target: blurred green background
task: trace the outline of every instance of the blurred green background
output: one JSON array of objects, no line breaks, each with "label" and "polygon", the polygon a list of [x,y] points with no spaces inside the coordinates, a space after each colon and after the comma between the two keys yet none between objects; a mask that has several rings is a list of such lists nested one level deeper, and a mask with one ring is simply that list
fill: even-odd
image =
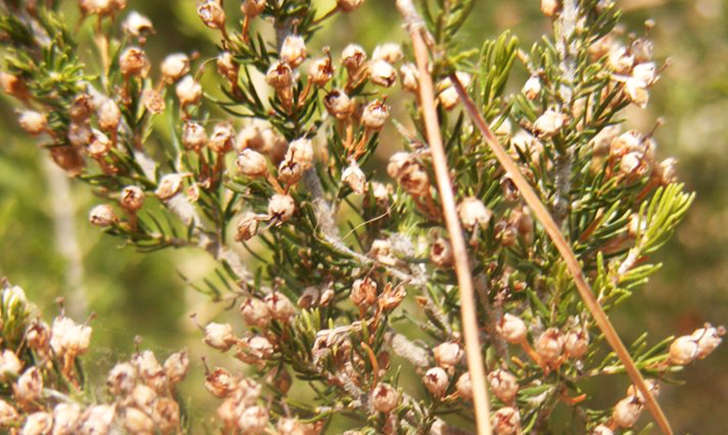
[{"label": "blurred green background", "polygon": [[[182,282],[177,271],[193,279],[208,272],[211,260],[197,251],[167,251],[143,256],[86,224],[87,211],[95,202],[88,186],[78,183],[64,184],[33,142],[16,127],[14,109],[5,97],[0,105],[0,131],[5,139],[0,146],[0,274],[23,287],[47,317],[57,314],[56,296],[65,296],[67,310],[80,320],[95,312],[93,353],[87,360],[93,373],[104,373],[118,356],[125,357],[134,351],[134,335],[143,336],[142,346],[155,350],[162,357],[185,345],[192,353],[193,371],[183,394],[191,405],[193,420],[215,405],[199,387],[202,374],[199,356],[208,353],[200,343],[200,334],[188,315],[196,312],[203,322],[224,314],[225,304],[213,305]],[[627,0],[619,2],[626,11],[623,21],[629,31],[643,33],[645,19],[652,18],[657,24],[650,32],[660,62],[669,57],[669,66],[652,92],[648,110],[629,109],[624,116],[629,125],[648,131],[660,115],[667,123],[657,131],[660,157],[677,156],[680,176],[698,197],[673,241],[658,254],[664,266],[648,286],[611,315],[627,343],[647,329],[653,343],[666,336],[687,333],[707,321],[719,324],[728,321],[728,0]],[[728,418],[718,411],[728,399],[728,347],[723,346],[707,360],[696,363],[680,374],[685,386],[664,386],[661,401],[677,433],[724,434]],[[147,44],[150,58],[160,60],[166,53],[199,51],[203,57],[213,53],[215,35],[201,24],[194,13],[194,0],[171,2],[130,1],[129,7],[151,17],[158,33]],[[354,40],[369,50],[381,42],[405,40],[392,0],[368,0],[360,10],[327,23],[312,43],[311,52],[326,44],[335,51]],[[511,27],[525,49],[550,28],[538,11],[538,1],[480,1],[463,32],[463,45],[478,47],[481,41]],[[626,380],[599,385],[594,400],[607,407],[628,385]],[[517,69],[509,86],[519,89],[524,72]],[[324,12],[330,8],[334,0],[316,2]],[[239,2],[227,2],[232,17]],[[91,35],[88,25],[81,29],[82,38]],[[78,12],[69,7],[68,15],[73,21]]]}]

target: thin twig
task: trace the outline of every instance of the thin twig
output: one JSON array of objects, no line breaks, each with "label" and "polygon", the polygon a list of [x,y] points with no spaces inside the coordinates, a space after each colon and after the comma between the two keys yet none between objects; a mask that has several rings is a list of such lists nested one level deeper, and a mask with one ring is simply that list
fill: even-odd
[{"label": "thin twig", "polygon": [[436,178],[447,228],[450,235],[461,301],[460,302],[466,354],[468,366],[473,387],[476,423],[479,434],[491,435],[490,416],[485,374],[481,350],[473,285],[467,250],[456,209],[456,205],[436,111],[432,79],[428,71],[428,50],[422,35],[423,23],[410,0],[397,0],[397,6],[404,18],[412,40],[419,74],[419,95]]},{"label": "thin twig", "polygon": [[507,171],[528,204],[545,229],[563,258],[570,272],[574,278],[575,284],[584,303],[592,314],[598,326],[624,366],[630,378],[646,399],[647,406],[663,433],[671,435],[673,432],[662,410],[647,386],[641,374],[603,309],[594,296],[577,259],[570,246],[557,226],[551,215],[521,172],[517,165],[500,144],[479,112],[471,98],[467,94],[462,84],[454,73],[449,75],[466,110],[499,161]]}]

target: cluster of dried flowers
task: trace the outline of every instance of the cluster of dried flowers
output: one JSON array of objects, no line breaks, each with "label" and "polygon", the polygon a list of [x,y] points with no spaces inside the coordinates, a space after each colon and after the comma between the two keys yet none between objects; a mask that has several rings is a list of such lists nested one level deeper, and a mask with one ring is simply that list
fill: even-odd
[{"label": "cluster of dried flowers", "polygon": [[[421,72],[396,43],[383,43],[370,52],[352,42],[337,57],[328,46],[312,57],[310,47],[319,24],[337,13],[354,12],[363,1],[341,0],[323,16],[304,0],[243,0],[236,19],[216,0],[204,0],[197,4],[199,19],[221,39],[214,71],[195,55],[175,52],[154,65],[143,47],[155,31],[152,21],[135,11],[125,14],[125,1],[79,1],[83,19],[113,25],[98,26],[93,43],[100,55],[96,78],[80,59],[57,11],[29,1],[2,7],[8,61],[0,85],[24,106],[18,119],[23,130],[39,137],[58,166],[91,185],[104,202],[90,210],[89,221],[144,251],[193,245],[207,250],[219,263],[214,279],[199,288],[215,299],[236,299],[246,328],[238,332],[231,324],[211,322],[202,327],[205,344],[252,367],[256,378],[221,367],[206,370],[205,389],[221,400],[216,416],[226,433],[321,434],[336,423],[364,433],[445,433],[459,415],[461,425],[472,420],[473,385],[465,362],[453,257],[434,180],[419,98]],[[434,55],[430,67],[458,205],[457,212],[466,235],[478,299],[488,383],[495,408],[490,418],[495,434],[548,431],[550,414],[560,402],[580,409],[581,425],[600,435],[635,426],[646,401],[633,385],[615,406],[589,402],[580,385],[589,378],[619,373],[622,367],[615,355],[606,353],[602,336],[577,295],[562,259],[479,134],[461,112],[457,81],[463,84],[570,241],[602,305],[608,309],[625,299],[657,269],[647,257],[667,240],[693,200],[676,181],[674,158],[657,162],[654,134],[622,130],[617,116],[629,103],[644,108],[660,70],[648,39],[622,35],[615,26],[619,13],[611,0],[542,0],[541,11],[554,22],[554,37],[525,53],[508,33],[485,43],[480,52],[460,51],[455,37],[473,2],[448,0],[427,7],[424,24]],[[105,433],[114,423],[133,433],[176,431],[180,426],[180,411],[171,393],[187,369],[187,354],[174,354],[161,366],[148,351],[114,367],[108,379],[109,405],[83,405],[41,388],[49,373],[78,389],[77,357],[87,349],[90,328],[60,316],[50,329],[37,322],[28,327],[22,346],[3,352],[3,379],[13,384],[13,404],[3,401],[7,428],[64,421],[53,413],[73,409],[80,432],[91,416],[107,426],[94,426],[93,433]],[[715,350],[725,330],[707,325],[688,336],[665,340],[647,350],[644,337],[629,349],[657,392],[660,379]],[[406,148],[390,156],[385,170],[393,182],[375,179],[371,161],[387,125],[395,126]],[[507,77],[517,58],[530,76],[518,93],[505,95]],[[414,94],[407,123],[390,123],[391,106]],[[422,385],[410,386],[399,379],[404,370],[418,375]],[[289,395],[293,385],[309,387],[305,402]],[[164,133],[151,122],[162,114],[172,121]],[[221,89],[202,92],[209,80]],[[36,63],[42,58],[57,59],[53,64]]]}]

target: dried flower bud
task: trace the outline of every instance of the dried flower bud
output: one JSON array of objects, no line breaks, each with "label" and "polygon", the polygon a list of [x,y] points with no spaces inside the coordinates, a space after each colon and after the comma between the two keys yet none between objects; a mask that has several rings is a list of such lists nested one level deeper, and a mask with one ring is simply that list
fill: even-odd
[{"label": "dried flower bud", "polygon": [[179,406],[175,400],[165,397],[161,397],[156,401],[152,414],[157,425],[157,429],[163,433],[170,433],[180,428],[180,411]]},{"label": "dried flower bud", "polygon": [[223,368],[217,368],[206,375],[204,384],[206,389],[215,396],[219,398],[224,398],[228,396],[237,389],[238,379],[232,375],[226,370]]},{"label": "dried flower bud", "polygon": [[108,98],[98,107],[98,122],[99,126],[102,130],[110,132],[112,131],[116,131],[121,119],[121,112],[117,104],[112,99]]},{"label": "dried flower bud", "polygon": [[[645,383],[648,389],[654,398],[658,398],[660,393],[660,385],[657,380],[653,379],[645,379]],[[633,385],[630,385],[627,390],[627,396],[633,396],[642,403],[644,404],[646,401],[641,391]]]},{"label": "dried flower bud", "polygon": [[527,330],[526,324],[519,317],[506,313],[500,320],[496,326],[497,332],[507,341],[511,343],[520,343],[526,338]]},{"label": "dried flower bud", "polygon": [[179,81],[175,88],[176,94],[182,107],[193,104],[197,104],[200,100],[202,95],[202,87],[191,75],[187,75]]},{"label": "dried flower bud", "polygon": [[220,53],[217,57],[216,62],[217,69],[219,74],[227,78],[231,83],[236,83],[238,75],[239,67],[232,55],[229,51],[225,51]]},{"label": "dried flower bud", "polygon": [[290,219],[295,211],[295,201],[290,195],[278,194],[274,194],[271,198],[268,205],[268,212],[269,218],[275,220],[277,224],[284,223]]},{"label": "dried flower bud", "polygon": [[352,161],[341,174],[341,180],[345,183],[356,193],[361,194],[365,192],[367,185],[367,181],[366,177],[356,161],[352,160]]},{"label": "dried flower bud", "polygon": [[537,98],[541,91],[542,87],[540,78],[537,76],[531,76],[525,83],[521,91],[529,100],[533,100]]},{"label": "dried flower bud", "polygon": [[131,76],[135,76],[146,77],[150,68],[150,64],[144,51],[138,47],[129,47],[122,52],[119,59],[119,64],[120,70],[124,76],[128,77]]},{"label": "dried flower bud", "polygon": [[285,155],[284,160],[301,166],[305,170],[309,169],[313,166],[314,152],[311,140],[306,138],[300,138],[291,142]]},{"label": "dried flower bud", "polygon": [[22,363],[15,354],[15,353],[8,349],[4,349],[0,355],[0,379],[7,381],[6,380],[17,377],[22,369]]},{"label": "dried flower bud", "polygon": [[31,402],[40,398],[43,388],[43,379],[40,370],[34,366],[27,369],[17,380],[13,387],[14,394],[17,400],[21,402]]},{"label": "dried flower bud", "polygon": [[263,433],[268,425],[269,417],[267,409],[261,406],[252,406],[244,410],[237,423],[238,428],[245,434],[254,434]]},{"label": "dried flower bud", "polygon": [[244,175],[250,177],[260,177],[265,176],[268,170],[267,161],[263,155],[251,149],[244,149],[238,156],[236,160],[236,165],[239,171]]},{"label": "dried flower bud", "polygon": [[377,283],[369,277],[362,279],[358,279],[354,281],[350,294],[350,298],[355,305],[362,308],[369,306],[375,303],[377,299]]},{"label": "dried flower bud", "polygon": [[488,380],[494,395],[500,400],[505,403],[512,403],[519,389],[519,385],[516,377],[508,371],[500,369],[498,369],[491,372],[486,376]]},{"label": "dried flower bud", "polygon": [[58,403],[53,410],[53,430],[52,435],[70,435],[74,434],[74,431],[78,424],[81,414],[81,407],[75,403]]},{"label": "dried flower bud", "polygon": [[337,8],[345,12],[350,12],[356,9],[361,6],[364,2],[364,0],[337,0]]},{"label": "dried flower bud", "polygon": [[[51,332],[49,327],[45,322],[38,320],[34,320],[26,331],[26,340],[28,347],[42,354],[45,354],[49,346]],[[1,368],[0,372],[2,372]]]},{"label": "dried flower bud", "polygon": [[416,66],[412,63],[406,63],[400,67],[400,79],[404,90],[415,93],[419,90],[419,74]]},{"label": "dried flower bud", "polygon": [[640,63],[648,62],[652,59],[653,55],[654,48],[653,44],[650,40],[643,38],[637,38],[632,42],[630,50],[635,59],[635,62]]},{"label": "dried flower bud", "polygon": [[77,429],[79,434],[104,434],[109,432],[112,423],[116,414],[116,405],[95,405],[88,408],[83,414],[81,418],[81,423]]},{"label": "dried flower bud", "polygon": [[245,15],[250,18],[254,18],[261,14],[264,10],[267,2],[266,0],[243,0],[241,7],[241,12]]},{"label": "dried flower bud", "polygon": [[22,435],[38,435],[49,434],[53,426],[53,419],[52,415],[46,412],[36,412],[27,416],[25,423],[22,429]]},{"label": "dried flower bud", "polygon": [[649,100],[649,93],[645,86],[644,82],[635,78],[631,77],[626,80],[624,87],[624,91],[632,103],[643,109],[646,108],[647,104]]},{"label": "dried flower bud", "polygon": [[186,375],[189,367],[189,359],[187,351],[183,351],[185,350],[171,354],[165,361],[163,367],[168,380],[173,384],[180,382]]},{"label": "dried flower bud", "polygon": [[560,9],[561,5],[559,0],[541,0],[540,7],[541,11],[545,16],[549,17],[553,17]]},{"label": "dried flower bud", "polygon": [[356,74],[366,63],[367,55],[363,48],[356,44],[348,44],[342,52],[342,63],[345,67],[350,75]]},{"label": "dried flower bud", "polygon": [[394,67],[388,62],[384,60],[373,60],[369,65],[369,72],[372,83],[385,87],[391,87],[396,80],[397,75]]},{"label": "dried flower bud", "polygon": [[272,316],[267,304],[263,301],[257,298],[249,298],[244,301],[240,307],[241,314],[244,320],[247,325],[262,328],[266,328],[270,322]]},{"label": "dried flower bud", "polygon": [[268,308],[268,312],[273,316],[273,318],[282,322],[288,322],[296,313],[296,309],[288,298],[279,292],[274,292],[266,295],[263,300]]},{"label": "dried flower bud", "polygon": [[520,415],[517,409],[512,407],[505,407],[500,409],[493,414],[492,421],[493,433],[497,435],[510,435],[520,433]]},{"label": "dried flower bud", "polygon": [[4,400],[0,399],[0,427],[4,427],[12,425],[14,423],[18,422],[19,418],[18,411],[11,405]]},{"label": "dried flower bud", "polygon": [[589,342],[589,333],[585,328],[577,331],[571,331],[566,334],[564,342],[564,350],[568,358],[578,359],[585,355],[588,350]]},{"label": "dried flower bud", "polygon": [[144,193],[142,189],[136,186],[127,186],[121,191],[120,200],[121,206],[125,209],[131,212],[135,212],[142,208],[145,198]]},{"label": "dried flower bud", "polygon": [[437,364],[442,367],[449,370],[457,366],[462,359],[464,353],[460,345],[454,342],[444,342],[434,348],[434,357]]},{"label": "dried flower bud", "polygon": [[354,103],[342,90],[334,89],[324,97],[324,105],[329,113],[337,119],[344,120],[350,118],[354,110]]},{"label": "dried flower bud", "polygon": [[444,397],[449,385],[449,378],[445,370],[439,367],[433,367],[426,372],[423,378],[424,385],[432,395],[436,398]]},{"label": "dried flower bud", "polygon": [[173,173],[165,175],[161,178],[157,188],[155,191],[155,195],[161,200],[166,200],[171,198],[177,194],[180,190],[182,186],[182,182],[185,176],[184,174]]},{"label": "dried flower bud", "polygon": [[153,352],[146,350],[133,356],[132,362],[135,366],[140,377],[150,386],[156,388],[157,384],[161,384],[165,376],[164,370],[157,360]]},{"label": "dried flower bud", "polygon": [[372,399],[371,397],[372,404],[375,410],[386,414],[391,412],[397,405],[399,401],[399,393],[390,385],[386,383],[379,383],[372,391]]},{"label": "dried flower bud", "polygon": [[380,130],[389,117],[390,113],[389,106],[386,105],[383,100],[374,100],[365,107],[362,113],[361,122],[364,127],[374,130]]},{"label": "dried flower bud", "polygon": [[433,242],[430,248],[430,259],[436,266],[441,267],[447,267],[451,265],[453,259],[451,246],[448,240],[441,237],[437,237]]},{"label": "dried flower bud", "polygon": [[28,93],[27,88],[24,83],[19,77],[4,71],[0,71],[0,86],[3,90],[7,94],[15,97],[20,99],[24,99]]},{"label": "dried flower bud", "polygon": [[135,407],[125,407],[123,415],[124,428],[130,433],[134,434],[153,433],[154,427],[155,427],[154,422],[146,413]]},{"label": "dried flower bud", "polygon": [[231,324],[223,324],[211,322],[205,328],[205,336],[203,341],[208,345],[223,352],[229,350],[231,346],[239,340],[233,335],[233,330]]},{"label": "dried flower bud", "polygon": [[[68,139],[71,144],[76,147],[82,147],[90,144],[93,138],[93,134],[91,129],[88,125],[84,123],[80,123],[72,122],[69,126],[69,130],[67,136]],[[52,149],[56,149],[60,147],[55,147]]]},{"label": "dried flower bud", "polygon": [[466,400],[472,400],[473,396],[472,385],[471,377],[469,372],[464,372],[458,379],[456,383],[456,388],[458,395],[462,398]]},{"label": "dried flower bud", "polygon": [[165,110],[166,106],[162,93],[155,89],[149,88],[142,91],[141,101],[142,105],[152,114],[157,114],[161,113]]},{"label": "dried flower bud", "polygon": [[266,82],[275,89],[285,89],[291,86],[293,79],[293,74],[291,68],[286,62],[276,61],[271,65],[266,74]]},{"label": "dried flower bud", "polygon": [[272,357],[275,349],[273,345],[266,337],[259,335],[255,335],[255,336],[242,338],[237,351],[235,357],[248,364],[254,364],[259,365]]},{"label": "dried flower bud", "polygon": [[42,133],[47,127],[48,122],[46,114],[31,110],[27,110],[20,113],[18,121],[21,128],[30,134],[36,135]]},{"label": "dried flower bud", "polygon": [[132,364],[128,363],[120,363],[115,365],[109,373],[106,382],[110,392],[114,395],[128,394],[133,390],[136,383],[136,376],[137,378],[136,370]]},{"label": "dried flower bud", "polygon": [[208,140],[204,127],[198,123],[193,121],[185,121],[182,130],[182,145],[188,150],[200,151],[202,147],[204,147]]},{"label": "dried flower bud", "polygon": [[457,208],[458,214],[463,225],[467,229],[472,231],[476,226],[485,227],[487,226],[493,214],[480,200],[474,197],[467,197],[461,201]]},{"label": "dried flower bud", "polygon": [[322,292],[321,297],[319,303],[320,306],[326,306],[334,299],[335,295],[334,289],[328,288]]},{"label": "dried flower bud", "polygon": [[293,418],[281,418],[278,422],[276,426],[277,432],[280,435],[315,435],[317,432],[311,424],[305,424]]},{"label": "dried flower bud", "polygon": [[374,49],[372,56],[372,60],[375,61],[382,60],[388,62],[389,64],[393,64],[400,61],[403,57],[403,53],[400,44],[390,42],[379,45]]},{"label": "dried flower bud", "polygon": [[314,59],[309,68],[309,79],[316,85],[322,87],[326,85],[331,79],[333,75],[333,68],[330,56]]},{"label": "dried flower bud", "polygon": [[721,344],[723,335],[725,335],[725,328],[721,326],[716,328],[709,324],[707,324],[702,328],[697,329],[690,335],[698,343],[698,352],[697,357],[700,359],[704,359],[710,354]]},{"label": "dried flower bud", "polygon": [[257,234],[259,217],[254,212],[248,211],[241,215],[238,221],[236,235],[235,240],[240,242],[249,240],[250,239]]},{"label": "dried flower bud", "polygon": [[643,409],[643,404],[636,396],[628,396],[617,402],[612,413],[612,420],[618,427],[625,428],[632,427],[638,420]]},{"label": "dried flower bud", "polygon": [[301,64],[306,58],[306,48],[304,38],[298,35],[288,35],[284,40],[280,52],[280,59],[284,62],[288,64],[291,68],[295,68]]},{"label": "dried flower bud", "polygon": [[673,183],[677,181],[676,169],[677,163],[677,159],[673,158],[667,158],[654,167],[653,176],[658,180],[661,185],[667,185]]},{"label": "dried flower bud", "polygon": [[185,53],[176,53],[167,56],[163,61],[161,65],[161,69],[162,79],[169,84],[173,83],[181,78],[189,72],[190,68],[190,59]]},{"label": "dried flower bud", "polygon": [[131,11],[122,24],[122,31],[129,36],[142,39],[143,40],[146,35],[154,33],[154,28],[150,19],[136,11]]},{"label": "dried flower bud", "polygon": [[633,55],[629,54],[624,46],[617,44],[611,46],[608,54],[607,63],[608,67],[618,74],[628,74],[631,70],[634,64],[635,60]]},{"label": "dried flower bud", "polygon": [[[455,87],[449,77],[444,79],[437,84],[437,88],[439,92],[437,96],[438,101],[446,111],[454,108],[459,101],[459,97],[455,88]],[[456,72],[457,79],[462,83],[463,87],[467,88],[471,81],[471,77],[469,74],[462,72]]]},{"label": "dried flower bud", "polygon": [[197,13],[204,24],[210,28],[217,29],[223,29],[225,24],[225,13],[222,7],[217,0],[206,0],[198,6]]},{"label": "dried flower bud", "polygon": [[597,426],[592,430],[591,435],[613,435],[613,431],[607,426],[603,424],[601,424]]},{"label": "dried flower bud", "polygon": [[632,74],[631,79],[635,80],[636,82],[641,83],[642,87],[647,87],[651,85],[659,78],[657,75],[657,68],[654,62],[646,62],[635,65],[632,70]]},{"label": "dried flower bud", "polygon": [[110,150],[112,146],[111,140],[107,136],[101,132],[93,128],[91,142],[88,144],[87,151],[90,156],[97,159],[106,156]]},{"label": "dried flower bud", "polygon": [[101,227],[105,227],[114,225],[118,222],[118,218],[115,213],[113,209],[110,205],[105,204],[96,206],[89,211],[89,222],[94,225]]},{"label": "dried flower bud", "polygon": [[233,146],[235,132],[231,123],[229,122],[220,122],[214,126],[212,134],[208,143],[209,148],[216,153],[220,154],[232,150]]},{"label": "dried flower bud", "polygon": [[157,399],[158,395],[152,388],[144,384],[140,383],[135,385],[131,394],[131,398],[133,403],[142,408],[149,408],[156,399]]},{"label": "dried flower bud", "polygon": [[537,339],[534,345],[535,350],[543,360],[544,362],[549,363],[557,361],[560,357],[563,351],[564,342],[564,338],[560,331],[556,328],[549,328],[541,334]]},{"label": "dried flower bud", "polygon": [[534,132],[540,137],[549,137],[555,135],[562,129],[568,118],[565,114],[556,111],[552,109],[547,109],[534,123]]}]

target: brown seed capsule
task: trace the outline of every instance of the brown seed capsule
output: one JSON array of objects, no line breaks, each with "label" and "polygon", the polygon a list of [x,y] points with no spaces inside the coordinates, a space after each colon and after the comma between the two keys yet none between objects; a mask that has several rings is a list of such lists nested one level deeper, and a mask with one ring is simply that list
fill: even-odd
[{"label": "brown seed capsule", "polygon": [[306,138],[300,138],[291,142],[285,155],[284,161],[299,165],[305,170],[309,169],[313,166],[314,154],[313,146],[311,140]]},{"label": "brown seed capsule", "polygon": [[81,414],[81,407],[75,403],[58,403],[53,410],[53,430],[52,435],[72,435],[79,422]]},{"label": "brown seed capsule", "polygon": [[520,433],[520,415],[517,409],[512,407],[505,407],[498,410],[493,414],[492,421],[493,433],[497,435],[510,435]]},{"label": "brown seed capsule", "polygon": [[122,30],[127,35],[136,38],[141,38],[139,43],[143,44],[143,39],[148,35],[154,33],[154,28],[150,19],[136,11],[131,11],[122,24]]},{"label": "brown seed capsule", "polygon": [[230,52],[225,51],[220,53],[217,57],[216,62],[217,70],[220,75],[227,78],[231,83],[236,83],[237,81],[239,66],[235,60]]},{"label": "brown seed capsule", "polygon": [[247,325],[262,328],[266,328],[270,322],[272,315],[265,301],[255,298],[249,298],[244,301],[240,307],[241,314],[244,320]]},{"label": "brown seed capsule", "polygon": [[169,84],[173,83],[181,78],[190,71],[190,59],[185,53],[176,53],[167,56],[163,61],[161,65],[161,69],[162,79]]},{"label": "brown seed capsule", "polygon": [[148,409],[157,398],[158,394],[150,387],[144,384],[140,383],[135,385],[132,391],[131,396],[131,402],[142,408]]},{"label": "brown seed capsule", "polygon": [[535,350],[545,363],[552,363],[556,361],[560,358],[563,351],[564,343],[564,338],[560,331],[556,328],[549,328],[541,334],[537,339],[534,345]]},{"label": "brown seed capsule", "polygon": [[566,115],[557,111],[552,109],[547,109],[534,123],[534,132],[540,137],[549,137],[555,135],[561,130],[568,119]]},{"label": "brown seed capsule", "polygon": [[268,171],[267,161],[263,155],[251,149],[244,149],[238,156],[235,163],[239,171],[244,175],[250,177],[261,177],[266,175]]},{"label": "brown seed capsule", "polygon": [[680,365],[686,365],[698,358],[699,348],[697,341],[692,337],[688,335],[684,335],[674,340],[669,349],[669,360],[671,364]]},{"label": "brown seed capsule", "polygon": [[350,12],[360,7],[364,2],[364,0],[337,0],[337,7],[341,10],[345,12]]},{"label": "brown seed capsule", "polygon": [[385,87],[390,87],[395,83],[397,75],[395,68],[388,62],[384,60],[373,60],[369,65],[369,75],[370,79],[374,84]]},{"label": "brown seed capsule", "polygon": [[351,288],[350,298],[356,306],[364,308],[369,306],[375,303],[377,299],[377,283],[369,277],[365,277],[367,278],[355,280]]},{"label": "brown seed capsule", "polygon": [[446,392],[449,385],[449,378],[445,370],[439,367],[433,367],[426,372],[423,378],[424,385],[435,398],[443,397]]},{"label": "brown seed capsule", "polygon": [[326,85],[330,81],[333,76],[333,68],[330,56],[319,58],[313,60],[309,68],[309,79],[316,85],[322,87]]},{"label": "brown seed capsule", "polygon": [[98,123],[100,128],[105,131],[110,132],[116,131],[121,119],[121,112],[117,104],[112,99],[108,98],[100,105],[97,112],[98,118]]},{"label": "brown seed capsule", "polygon": [[151,387],[155,387],[159,384],[163,384],[163,382],[165,375],[163,367],[158,362],[154,353],[148,350],[146,350],[134,355],[132,362],[135,366],[140,377]]},{"label": "brown seed capsule", "polygon": [[202,96],[202,87],[191,75],[187,75],[178,82],[176,86],[175,91],[181,106],[185,107],[189,105],[196,104],[199,102]]},{"label": "brown seed capsule", "polygon": [[334,89],[324,97],[324,105],[328,112],[337,119],[344,120],[350,118],[354,110],[354,103],[342,90]]},{"label": "brown seed capsule", "polygon": [[199,5],[197,9],[197,14],[206,26],[215,29],[223,29],[225,24],[225,13],[222,7],[217,0],[206,0]]},{"label": "brown seed capsule", "polygon": [[242,214],[238,221],[236,235],[235,240],[240,242],[249,240],[250,239],[257,234],[259,218],[258,215],[251,211],[247,211]]},{"label": "brown seed capsule", "polygon": [[175,173],[164,175],[160,180],[157,188],[155,191],[155,195],[161,200],[166,200],[171,198],[179,192],[182,186],[182,182],[185,176],[186,175]]},{"label": "brown seed capsule", "polygon": [[260,335],[243,338],[239,344],[235,357],[248,364],[259,365],[269,359],[273,354],[275,349],[272,343],[267,338]]},{"label": "brown seed capsule", "polygon": [[150,64],[144,51],[138,47],[129,47],[122,52],[119,59],[119,64],[120,70],[124,76],[128,77],[133,76],[146,77],[150,68]]},{"label": "brown seed capsule", "polygon": [[348,44],[342,52],[342,63],[350,75],[355,75],[366,63],[367,55],[363,48],[356,44]]},{"label": "brown seed capsule", "polygon": [[219,398],[224,398],[228,396],[237,389],[238,379],[232,375],[226,370],[223,368],[217,368],[206,375],[204,384],[206,389],[215,396]]},{"label": "brown seed capsule", "polygon": [[313,286],[305,288],[303,292],[299,298],[296,303],[299,307],[304,309],[308,309],[317,305],[319,301],[320,297],[320,292],[318,288]]},{"label": "brown seed capsule", "polygon": [[19,99],[23,99],[27,96],[28,92],[24,82],[17,76],[6,72],[1,70],[0,75],[0,86],[4,92]]},{"label": "brown seed capsule", "polygon": [[406,63],[400,67],[400,79],[403,87],[406,91],[416,93],[419,88],[419,74],[416,66],[412,63]]},{"label": "brown seed capsule", "polygon": [[131,363],[119,363],[114,366],[107,377],[106,383],[112,395],[117,395],[128,394],[133,390],[136,383],[137,374],[136,369]]},{"label": "brown seed capsule", "polygon": [[305,60],[307,53],[304,38],[298,35],[288,35],[284,40],[280,50],[280,59],[284,62],[288,64],[291,68],[295,68],[301,64]]},{"label": "brown seed capsule", "polygon": [[394,64],[400,61],[404,56],[400,44],[390,42],[379,45],[374,49],[372,56],[372,61],[382,60],[387,62],[390,64]]},{"label": "brown seed capsule", "polygon": [[458,395],[462,398],[466,400],[472,400],[473,396],[472,383],[469,372],[464,372],[458,379],[456,383],[456,388]]},{"label": "brown seed capsule", "polygon": [[271,65],[266,74],[266,82],[272,87],[277,90],[290,88],[293,80],[293,76],[291,68],[286,62],[276,61]]},{"label": "brown seed capsule", "polygon": [[241,7],[241,12],[245,15],[250,18],[254,18],[261,14],[264,10],[267,2],[266,0],[243,0]]},{"label": "brown seed capsule", "polygon": [[185,377],[189,367],[189,359],[187,351],[183,350],[172,354],[166,359],[163,366],[166,375],[171,384],[176,384],[179,382]]},{"label": "brown seed capsule", "polygon": [[48,123],[46,114],[31,110],[27,110],[20,113],[18,121],[22,129],[31,134],[36,135],[45,131]]},{"label": "brown seed capsule", "polygon": [[506,313],[500,320],[496,326],[496,331],[507,341],[511,343],[519,343],[526,339],[527,328],[525,323],[519,317]]},{"label": "brown seed capsule", "polygon": [[233,145],[235,132],[231,123],[229,122],[220,122],[215,125],[211,136],[208,145],[211,150],[218,154],[227,152],[233,149]]},{"label": "brown seed capsule", "polygon": [[505,403],[511,403],[514,399],[519,389],[519,385],[516,377],[508,371],[500,369],[498,369],[491,372],[487,375],[488,380],[494,395],[500,400]]},{"label": "brown seed capsule", "polygon": [[435,362],[440,366],[448,370],[455,368],[461,362],[464,353],[460,345],[454,342],[444,342],[435,347],[433,351],[434,353]]},{"label": "brown seed capsule", "polygon": [[265,296],[264,301],[268,309],[273,318],[282,322],[287,322],[295,315],[296,311],[294,306],[288,298],[279,292],[274,292]]},{"label": "brown seed capsule", "polygon": [[165,110],[166,106],[162,93],[154,89],[148,88],[150,89],[145,89],[142,93],[141,101],[143,105],[147,110],[153,114],[157,114],[161,113]]},{"label": "brown seed capsule", "polygon": [[127,186],[121,191],[120,200],[121,206],[125,209],[131,212],[135,212],[142,208],[145,198],[144,193],[142,189],[136,186]]},{"label": "brown seed capsule", "polygon": [[269,218],[273,220],[278,224],[288,221],[293,215],[295,211],[295,201],[291,196],[282,194],[274,194],[271,198],[268,205],[268,212]]},{"label": "brown seed capsule", "polygon": [[40,370],[34,366],[27,369],[17,380],[13,385],[14,397],[20,402],[31,402],[40,398],[43,388],[43,379]]},{"label": "brown seed capsule", "polygon": [[389,107],[381,100],[374,100],[365,107],[362,113],[361,122],[364,127],[374,130],[380,130],[389,117],[390,113]]},{"label": "brown seed capsule", "polygon": [[192,121],[185,121],[182,130],[182,143],[186,150],[198,151],[207,144],[208,138],[203,126],[196,122]]},{"label": "brown seed capsule", "polygon": [[203,341],[208,345],[223,352],[229,350],[232,345],[236,343],[239,340],[234,336],[232,326],[229,324],[223,324],[211,322],[205,328],[205,336]]},{"label": "brown seed capsule", "polygon": [[585,328],[577,331],[571,331],[566,334],[564,342],[564,350],[568,358],[578,359],[584,356],[588,350],[589,342],[589,333]]},{"label": "brown seed capsule", "polygon": [[115,213],[113,209],[110,205],[105,204],[96,206],[89,211],[89,222],[94,225],[101,227],[106,227],[114,225],[118,222],[118,218]]},{"label": "brown seed capsule", "polygon": [[384,413],[390,413],[397,405],[399,401],[399,393],[390,385],[386,383],[379,383],[372,391],[371,395],[372,395],[371,401],[373,406],[376,411]]},{"label": "brown seed capsule", "polygon": [[474,197],[466,197],[458,205],[457,209],[459,217],[465,228],[472,231],[477,226],[483,227],[487,226],[493,214],[480,200]]},{"label": "brown seed capsule", "polygon": [[447,267],[451,265],[453,260],[451,247],[449,241],[441,237],[437,237],[433,242],[430,248],[430,259],[436,266],[441,267]]},{"label": "brown seed capsule", "polygon": [[612,420],[618,427],[625,428],[633,427],[638,420],[643,409],[643,405],[637,397],[633,396],[628,396],[617,402],[612,413]]},{"label": "brown seed capsule", "polygon": [[[26,341],[29,347],[30,348],[41,354],[46,354],[49,347],[50,338],[51,332],[49,327],[45,322],[38,320],[34,320],[26,331]],[[1,368],[0,372],[2,372]]]}]

